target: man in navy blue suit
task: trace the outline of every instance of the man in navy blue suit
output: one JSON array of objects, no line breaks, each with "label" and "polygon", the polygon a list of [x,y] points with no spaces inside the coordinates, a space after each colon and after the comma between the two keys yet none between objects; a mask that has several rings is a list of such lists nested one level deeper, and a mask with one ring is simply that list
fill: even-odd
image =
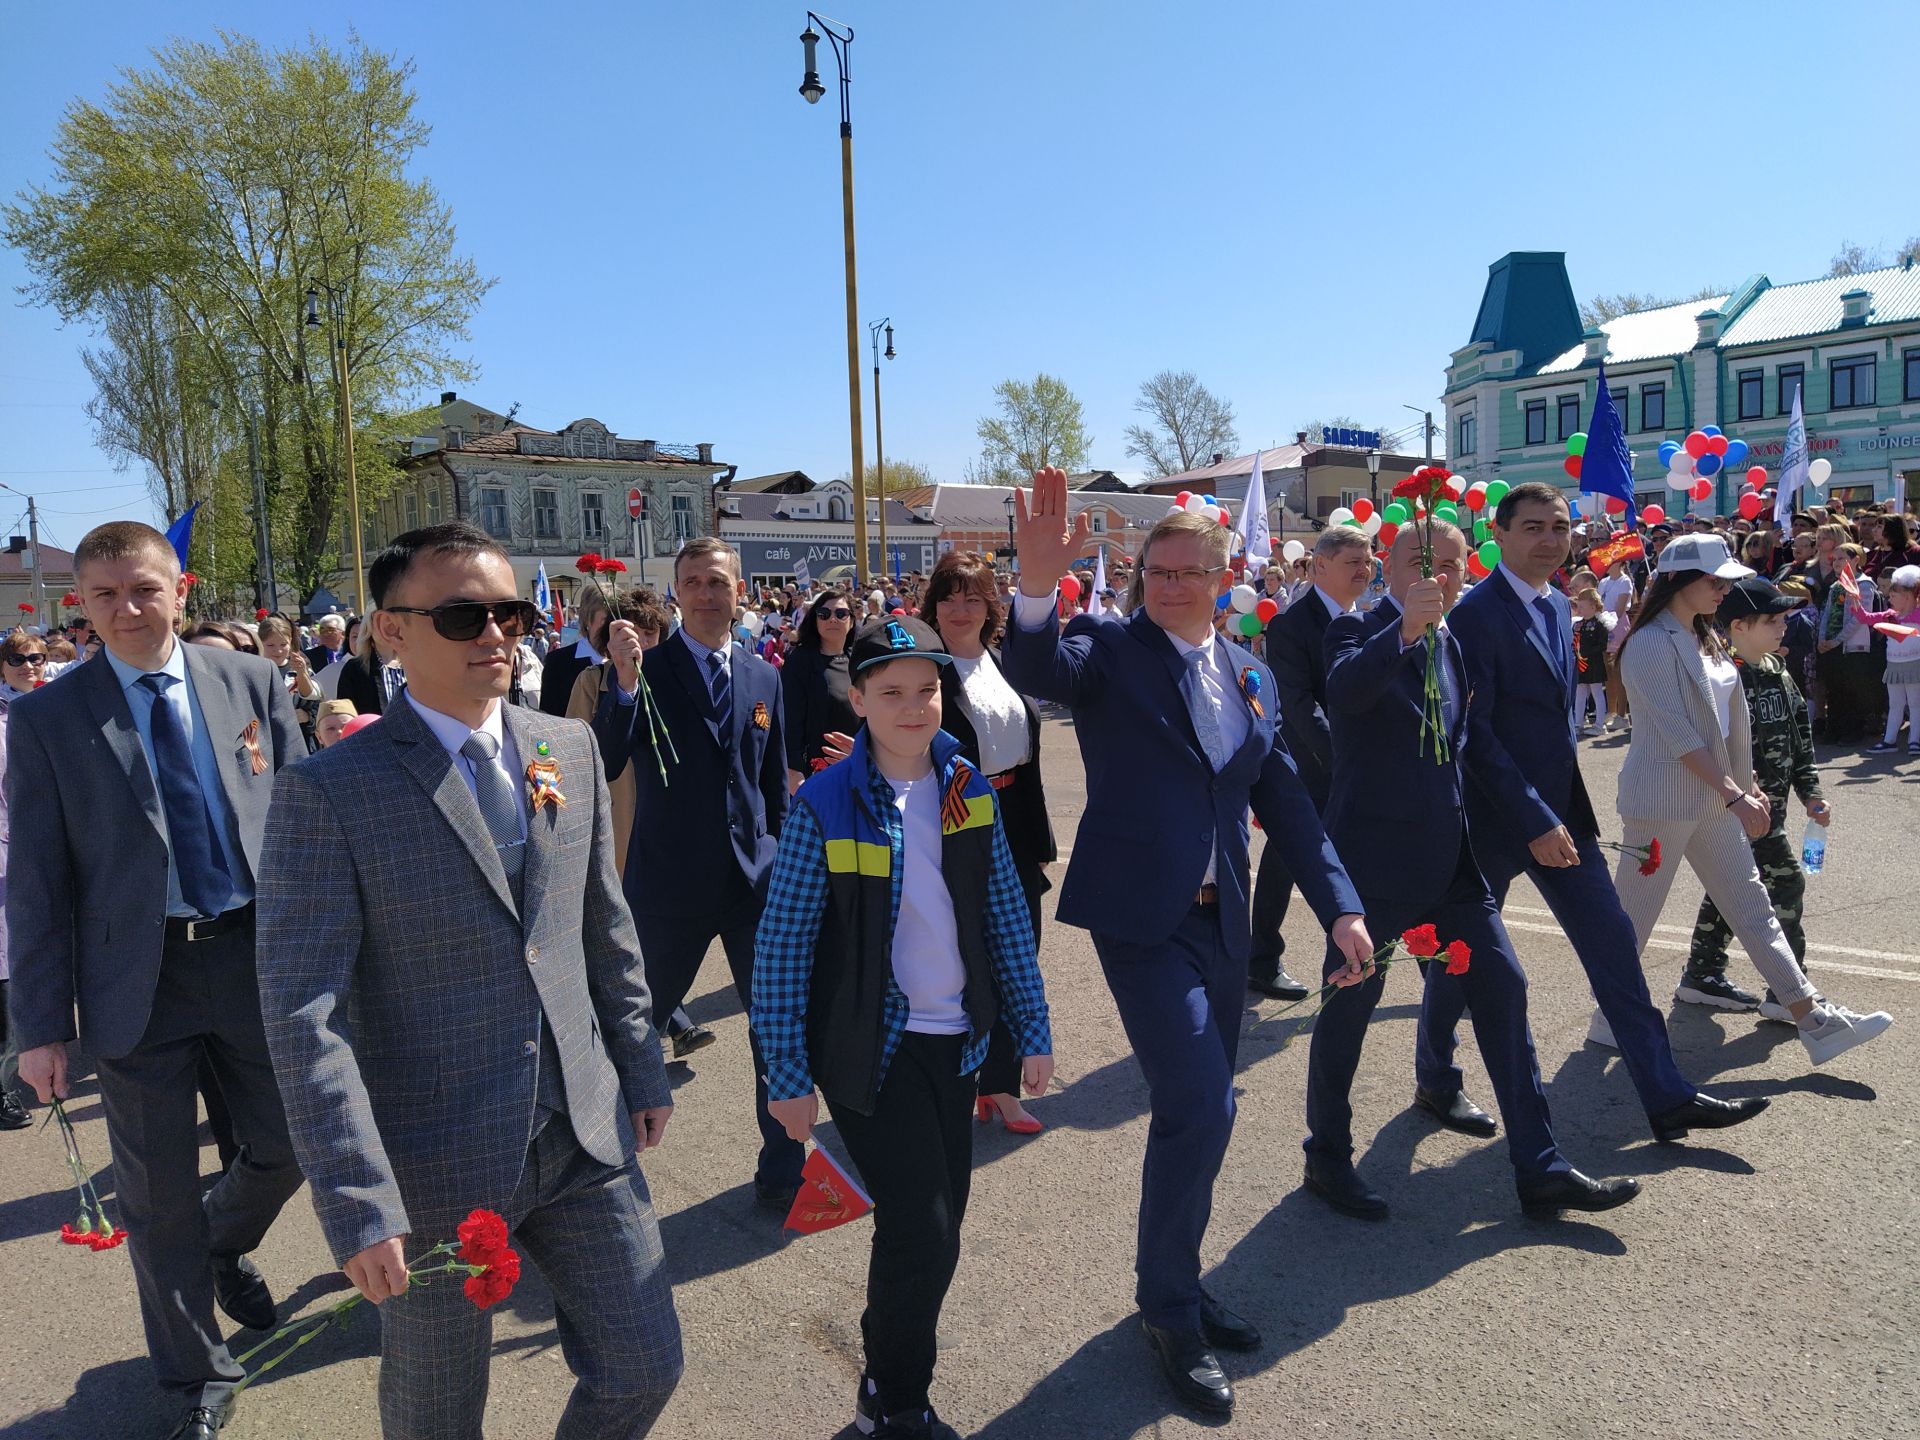
[{"label": "man in navy blue suit", "polygon": [[[1598,843],[1598,824],[1578,767],[1570,606],[1548,579],[1568,558],[1571,536],[1569,507],[1556,487],[1531,481],[1511,489],[1499,502],[1492,524],[1503,555],[1493,574],[1466,595],[1448,619],[1466,657],[1470,689],[1467,811],[1477,859],[1498,906],[1519,873],[1530,876],[1573,945],[1658,1139],[1678,1139],[1691,1128],[1723,1128],[1751,1118],[1768,1105],[1763,1097],[1729,1102],[1698,1092],[1677,1068],[1663,1017],[1650,999],[1631,922],[1622,909]],[[1460,989],[1430,990],[1422,1019],[1418,1055],[1419,1083],[1428,1088],[1459,1088],[1459,1073],[1452,1062]]]},{"label": "man in navy blue suit", "polygon": [[[755,935],[788,796],[779,674],[770,664],[731,642],[739,563],[731,547],[711,537],[688,541],[675,558],[675,585],[683,626],[665,641],[643,652],[636,627],[621,619],[610,624],[607,642],[617,681],[603,698],[593,723],[610,781],[633,764],[637,799],[622,886],[637,927],[656,1015],[671,1015],[682,1003],[714,938],[720,939],[742,1006],[750,1004]],[[798,1187],[804,1151],[766,1111],[765,1065],[754,1040],[755,1115],[763,1139],[754,1181],[759,1202],[785,1213]]]},{"label": "man in navy blue suit", "polygon": [[1136,1252],[1137,1303],[1164,1370],[1182,1400],[1216,1414],[1231,1410],[1234,1394],[1213,1350],[1257,1348],[1259,1332],[1202,1289],[1199,1252],[1235,1113],[1233,1078],[1249,956],[1247,811],[1250,804],[1328,933],[1334,952],[1352,959],[1354,979],[1373,948],[1358,900],[1275,728],[1272,672],[1248,651],[1214,635],[1215,598],[1231,583],[1226,528],[1183,513],[1157,523],[1141,550],[1127,618],[1077,616],[1062,635],[1055,617],[1056,583],[1090,538],[1084,512],[1068,529],[1065,473],[1047,468],[1036,474],[1031,504],[1016,490],[1021,586],[1003,656],[1014,688],[1071,706],[1087,776],[1087,806],[1059,898],[1059,921],[1088,929],[1149,1088],[1151,1112]]},{"label": "man in navy blue suit", "polygon": [[[1312,561],[1313,584],[1266,627],[1266,657],[1273,672],[1281,735],[1317,810],[1323,813],[1331,782],[1331,741],[1325,710],[1324,632],[1334,616],[1351,612],[1373,577],[1372,547],[1363,532],[1348,526],[1330,526],[1316,539]],[[1252,905],[1252,951],[1249,964],[1249,987],[1259,993],[1287,1001],[1303,1000],[1311,991],[1281,968],[1284,940],[1281,934],[1294,886],[1280,846],[1265,845],[1255,880]]]},{"label": "man in navy blue suit", "polygon": [[[1422,578],[1419,526],[1404,526],[1389,552],[1387,597],[1370,613],[1345,615],[1331,622],[1325,638],[1335,773],[1326,814],[1327,833],[1344,856],[1368,914],[1387,936],[1432,923],[1443,943],[1463,939],[1472,953],[1466,973],[1452,976],[1444,964],[1429,965],[1425,982],[1432,1004],[1470,1004],[1475,1031],[1504,1119],[1522,1207],[1531,1214],[1612,1208],[1639,1193],[1634,1180],[1595,1181],[1577,1171],[1557,1150],[1527,1021],[1524,977],[1476,859],[1463,814],[1461,751],[1468,746],[1469,677],[1445,618],[1464,576],[1466,545],[1459,529],[1433,522],[1433,575]],[[1364,1184],[1352,1163],[1350,1091],[1369,1019],[1383,989],[1384,971],[1370,970],[1362,983],[1331,995],[1316,1022],[1309,1056],[1305,1185],[1335,1208],[1364,1218],[1385,1219],[1388,1204]],[[1429,656],[1439,646],[1445,756],[1436,762],[1433,736],[1421,734]],[[1358,964],[1331,947],[1325,962],[1326,979],[1358,978]]]}]

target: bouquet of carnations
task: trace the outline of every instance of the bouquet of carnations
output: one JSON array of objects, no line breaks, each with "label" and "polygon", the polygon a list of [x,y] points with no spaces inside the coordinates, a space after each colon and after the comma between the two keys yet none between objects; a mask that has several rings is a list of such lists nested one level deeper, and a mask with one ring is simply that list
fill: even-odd
[{"label": "bouquet of carnations", "polygon": [[61,1100],[56,1097],[51,1104],[48,1123],[55,1123],[62,1141],[67,1164],[77,1192],[78,1210],[76,1221],[62,1224],[59,1236],[61,1243],[86,1247],[94,1251],[116,1248],[126,1241],[127,1231],[115,1227],[108,1217],[80,1153],[75,1132]]},{"label": "bouquet of carnations", "polygon": [[[1392,489],[1392,498],[1406,501],[1414,510],[1414,522],[1419,528],[1421,575],[1430,579],[1435,571],[1432,526],[1438,509],[1444,505],[1448,513],[1437,518],[1458,521],[1453,503],[1463,494],[1456,478],[1442,466],[1430,465],[1420,467]],[[1419,743],[1421,752],[1425,754],[1430,736],[1435,764],[1446,764],[1451,756],[1441,681],[1442,654],[1436,626],[1429,626],[1426,633],[1427,653],[1422,721]]]},{"label": "bouquet of carnations", "polygon": [[[1376,972],[1383,972],[1397,961],[1407,958],[1444,963],[1446,975],[1463,976],[1470,969],[1471,951],[1465,940],[1455,939],[1443,945],[1433,924],[1424,924],[1408,930],[1372,953],[1363,969],[1362,981]],[[1314,1014],[1338,991],[1345,987],[1330,982],[1316,993],[1281,1007],[1273,1013],[1276,1017],[1302,1005],[1314,1003]]]}]

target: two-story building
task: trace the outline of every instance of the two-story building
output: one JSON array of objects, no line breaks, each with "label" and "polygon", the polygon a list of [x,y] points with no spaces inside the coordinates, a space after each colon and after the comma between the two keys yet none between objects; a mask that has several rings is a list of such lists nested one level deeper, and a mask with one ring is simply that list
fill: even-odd
[{"label": "two-story building", "polygon": [[[802,564],[810,581],[850,579],[856,552],[851,484],[843,479],[802,489],[786,483],[757,489],[727,488],[717,496],[717,534],[739,552],[742,573],[751,585],[780,585],[796,580]],[[881,571],[888,575],[930,572],[937,560],[938,527],[891,497],[886,502],[886,559],[881,563],[879,534],[880,498],[867,497],[868,575]],[[785,472],[786,476],[807,480],[802,472]]]},{"label": "two-story building", "polygon": [[1633,451],[1636,498],[1679,512],[1728,513],[1745,487],[1744,475],[1721,473],[1710,501],[1688,502],[1666,487],[1658,446],[1709,423],[1746,442],[1754,460],[1776,478],[1795,393],[1800,393],[1811,454],[1830,460],[1834,472],[1824,494],[1851,504],[1889,500],[1920,508],[1920,268],[1910,265],[1780,285],[1756,274],[1725,295],[1622,315],[1594,328],[1582,328],[1562,252],[1514,252],[1493,263],[1469,342],[1451,357],[1446,388],[1450,465],[1473,480],[1545,480],[1571,492],[1578,488],[1563,470],[1567,437],[1588,427],[1601,363]]}]

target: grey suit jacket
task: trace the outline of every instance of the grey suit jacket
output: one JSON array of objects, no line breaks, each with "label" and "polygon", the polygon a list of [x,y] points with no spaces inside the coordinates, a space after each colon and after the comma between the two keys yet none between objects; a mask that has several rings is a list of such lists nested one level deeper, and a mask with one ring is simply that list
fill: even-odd
[{"label": "grey suit jacket", "polygon": [[581,1146],[607,1165],[622,1165],[634,1146],[630,1112],[671,1103],[639,947],[615,863],[609,799],[596,744],[585,724],[503,704],[504,723],[524,763],[547,742],[567,805],[531,811],[519,909],[472,793],[443,746],[404,700],[375,725],[290,768],[278,780],[262,861],[257,949],[264,1022],[294,1145],[332,1253],[342,1262],[382,1239],[408,1233],[442,1240],[475,1205],[504,1210],[520,1176],[533,1129],[542,1016],[556,1039],[570,1119]]},{"label": "grey suit jacket", "polygon": [[1729,775],[1745,789],[1753,784],[1750,724],[1743,688],[1736,684],[1730,709],[1729,733],[1723,737],[1697,636],[1665,611],[1628,640],[1620,653],[1620,670],[1633,722],[1631,744],[1618,781],[1618,809],[1621,816],[1653,820],[1689,820],[1723,806],[1724,800],[1681,763],[1680,756],[1705,747]]},{"label": "grey suit jacket", "polygon": [[[6,910],[11,959],[10,1011],[22,1049],[79,1037],[96,1057],[120,1059],[135,1049],[149,1021],[161,963],[167,902],[167,847],[163,807],[129,706],[114,669],[102,657],[15,701],[10,709],[7,787],[12,832]],[[259,657],[184,644],[186,671],[210,733],[239,850],[257,878],[275,772],[307,753],[291,699],[273,664]],[[267,767],[254,774],[254,745]]]}]

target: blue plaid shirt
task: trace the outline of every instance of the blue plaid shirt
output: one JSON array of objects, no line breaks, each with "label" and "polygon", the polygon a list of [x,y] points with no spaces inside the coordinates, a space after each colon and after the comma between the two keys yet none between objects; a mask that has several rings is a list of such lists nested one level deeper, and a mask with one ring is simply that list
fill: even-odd
[{"label": "blue plaid shirt", "polygon": [[[893,926],[897,926],[903,873],[902,829],[891,786],[872,764],[863,728],[848,758],[802,784],[785,819],[756,940],[751,1022],[766,1061],[770,1100],[802,1098],[813,1091],[806,1036],[806,1014],[816,942],[829,898],[825,837],[807,792],[820,783],[842,783],[831,772],[848,765],[864,776],[874,814],[882,818],[891,846],[889,953]],[[1021,1056],[1052,1054],[1049,1014],[1040,975],[1029,909],[1000,820],[996,794],[986,932],[987,947],[1002,1017]],[[883,1008],[884,1028],[880,1072],[881,1083],[910,1018],[907,998],[889,972]],[[984,1060],[990,1035],[971,1032],[961,1058],[960,1074],[975,1071]],[[947,777],[959,743],[942,731],[932,743],[934,765]]]}]

